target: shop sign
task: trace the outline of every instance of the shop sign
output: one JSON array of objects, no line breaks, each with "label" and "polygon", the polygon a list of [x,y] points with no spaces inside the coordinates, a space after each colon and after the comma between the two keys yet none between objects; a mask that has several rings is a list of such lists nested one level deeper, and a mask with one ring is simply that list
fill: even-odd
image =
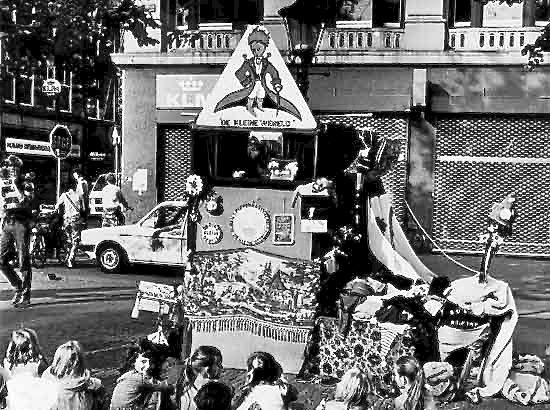
[{"label": "shop sign", "polygon": [[89,153],[89,159],[93,161],[102,161],[106,159],[106,153],[100,152],[96,152],[94,151]]},{"label": "shop sign", "polygon": [[[50,143],[45,141],[38,141],[13,138],[6,138],[6,152],[11,153],[50,157],[54,157],[50,147]],[[80,145],[72,144],[69,156],[79,158],[81,154],[80,149]]]},{"label": "shop sign", "polygon": [[156,106],[161,109],[188,108],[203,108],[208,95],[212,90],[220,75],[177,75],[157,75],[156,80]]},{"label": "shop sign", "polygon": [[316,129],[317,124],[293,77],[269,33],[263,26],[250,25],[243,36],[206,101],[204,108],[200,113],[196,122],[197,128],[248,129],[257,129],[271,131],[296,130],[312,132]]},{"label": "shop sign", "polygon": [[42,87],[42,93],[49,97],[53,97],[58,95],[61,91],[61,84],[58,80],[54,79],[48,79],[43,82]]}]

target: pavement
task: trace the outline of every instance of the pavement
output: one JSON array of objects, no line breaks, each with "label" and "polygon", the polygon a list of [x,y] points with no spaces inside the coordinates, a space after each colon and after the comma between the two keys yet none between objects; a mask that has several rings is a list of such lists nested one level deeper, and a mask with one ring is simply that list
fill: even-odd
[{"label": "pavement", "polygon": [[[100,289],[111,288],[112,294],[122,296],[135,295],[136,285],[140,280],[151,280],[151,273],[154,272],[156,282],[171,284],[182,279],[182,272],[176,268],[146,267],[134,267],[124,274],[110,275],[99,272],[94,262],[83,256],[76,261],[76,268],[71,269],[54,264],[52,259],[43,269],[33,269],[33,303],[50,303],[54,301],[53,293],[61,301],[69,292],[73,298],[79,289],[93,297],[101,297]],[[550,259],[536,259],[496,256],[490,270],[493,276],[509,283],[515,296],[519,315],[523,317],[542,319],[550,319]],[[477,272],[481,257],[474,255],[449,255],[454,261],[440,254],[425,254],[419,256],[426,266],[439,276],[445,275],[453,279],[473,274],[459,265],[460,264]],[[0,275],[0,311],[4,302],[12,291],[9,283]],[[92,294],[97,289],[98,293]]]}]

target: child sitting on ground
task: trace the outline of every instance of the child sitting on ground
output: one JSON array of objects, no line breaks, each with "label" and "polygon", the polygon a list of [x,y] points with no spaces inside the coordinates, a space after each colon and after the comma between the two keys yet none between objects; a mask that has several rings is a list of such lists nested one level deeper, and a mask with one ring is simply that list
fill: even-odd
[{"label": "child sitting on ground", "polygon": [[196,394],[194,400],[197,410],[230,410],[233,396],[233,389],[225,384],[217,381],[211,381],[202,386]]},{"label": "child sitting on ground", "polygon": [[220,378],[223,367],[222,362],[222,354],[218,348],[211,346],[199,346],[187,360],[182,374],[177,384],[176,402],[180,404],[180,410],[195,410],[196,406],[194,399],[197,393],[201,387],[210,382],[215,381]]},{"label": "child sitting on ground", "polygon": [[424,404],[423,392],[424,384],[424,375],[422,367],[416,358],[409,356],[401,356],[396,362],[394,368],[394,376],[396,384],[401,394],[395,400],[395,406],[396,410],[424,410]]},{"label": "child sitting on ground", "polygon": [[161,399],[154,393],[159,393],[162,395],[170,395],[174,390],[172,386],[165,382],[159,382],[160,373],[163,361],[166,357],[166,349],[143,338],[138,346],[131,349],[128,355],[125,366],[121,369],[124,373],[118,379],[112,395],[110,407],[111,410],[141,409],[156,408],[158,403]]},{"label": "child sitting on ground", "polygon": [[24,328],[13,332],[5,356],[3,366],[10,378],[24,373],[33,377],[39,377],[48,366],[46,361],[42,354],[37,335],[35,331],[29,328]]},{"label": "child sitting on ground", "polygon": [[292,386],[283,378],[281,365],[275,359],[272,355],[266,352],[255,352],[247,359],[247,370],[248,368],[247,380],[241,396],[237,403],[239,410],[247,410],[252,406],[257,410],[286,410],[289,404],[297,399],[297,390]]},{"label": "child sitting on ground", "polygon": [[53,410],[94,410],[99,408],[103,402],[104,391],[101,380],[90,376],[90,372],[85,363],[83,349],[77,341],[69,341],[58,347],[55,353],[52,365],[46,369],[42,375],[42,379],[47,381],[56,386],[57,394],[57,399],[55,405],[50,408]]},{"label": "child sitting on ground", "polygon": [[334,399],[328,401],[322,400],[316,410],[394,410],[395,407],[393,398],[382,398],[374,395],[369,374],[356,368],[352,368],[347,371],[338,383],[334,395]]}]

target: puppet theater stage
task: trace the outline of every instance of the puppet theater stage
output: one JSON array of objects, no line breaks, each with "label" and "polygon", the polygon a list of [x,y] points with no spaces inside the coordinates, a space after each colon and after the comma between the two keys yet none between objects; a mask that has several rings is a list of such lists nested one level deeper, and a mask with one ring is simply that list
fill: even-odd
[{"label": "puppet theater stage", "polygon": [[[224,366],[230,368],[245,368],[247,357],[254,351],[261,350],[272,352],[280,362],[285,372],[298,373],[303,365],[305,349],[316,319],[321,326],[324,349],[320,350],[319,359],[321,376],[339,377],[354,361],[363,356],[363,352],[372,352],[368,357],[368,366],[377,369],[376,373],[383,373],[402,354],[412,352],[407,326],[392,326],[374,321],[355,321],[348,337],[342,336],[338,331],[336,318],[322,317],[314,319],[316,308],[316,298],[319,288],[320,267],[318,262],[282,258],[249,248],[239,250],[197,253],[194,258],[194,274],[186,276],[185,316],[190,321],[192,329],[192,349],[205,344],[213,344],[220,348],[224,356]],[[409,244],[401,227],[391,210],[391,195],[387,194],[370,200],[368,231],[371,242],[371,250],[378,260],[391,270],[414,280],[421,279],[428,281],[434,276],[422,263]]]}]

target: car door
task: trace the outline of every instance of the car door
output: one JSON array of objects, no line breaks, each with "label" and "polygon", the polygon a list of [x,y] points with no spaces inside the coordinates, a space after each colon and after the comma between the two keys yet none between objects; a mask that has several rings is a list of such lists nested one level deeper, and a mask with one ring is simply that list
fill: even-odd
[{"label": "car door", "polygon": [[185,211],[184,207],[171,204],[158,206],[146,219],[141,222],[139,231],[134,234],[129,247],[128,252],[130,259],[137,262],[175,265],[179,265],[185,263],[187,251],[185,233],[183,227],[183,223]]}]

